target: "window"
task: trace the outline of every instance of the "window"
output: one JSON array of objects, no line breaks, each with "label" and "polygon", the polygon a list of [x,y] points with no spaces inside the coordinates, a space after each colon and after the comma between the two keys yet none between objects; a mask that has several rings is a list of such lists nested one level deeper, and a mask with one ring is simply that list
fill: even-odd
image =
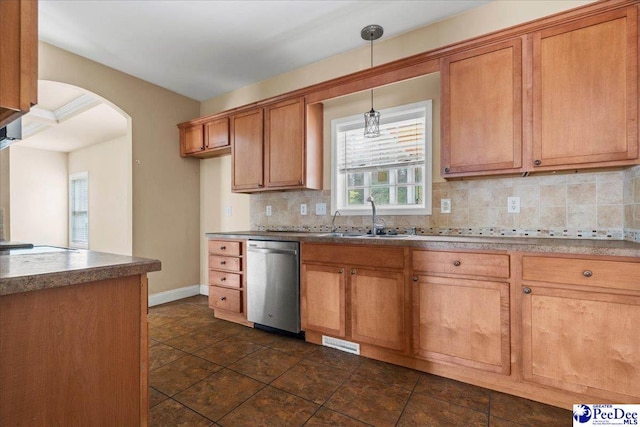
[{"label": "window", "polygon": [[397,215],[420,215],[431,214],[431,158],[432,100],[381,110],[380,136],[372,139],[364,137],[364,119],[362,114],[332,121],[332,211],[338,209],[343,215],[366,215],[371,213],[371,205],[365,200],[371,195],[380,214]]},{"label": "window", "polygon": [[70,208],[69,225],[69,246],[73,248],[81,248],[88,249],[89,229],[88,204],[88,172],[84,172],[70,175],[69,182],[69,204]]}]

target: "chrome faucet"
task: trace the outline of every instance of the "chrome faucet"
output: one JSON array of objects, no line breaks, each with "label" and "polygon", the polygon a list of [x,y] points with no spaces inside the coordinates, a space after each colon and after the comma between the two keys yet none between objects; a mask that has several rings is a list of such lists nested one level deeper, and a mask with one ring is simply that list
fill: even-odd
[{"label": "chrome faucet", "polygon": [[333,216],[331,227],[331,233],[335,233],[336,231],[335,224],[335,220],[337,215],[341,215],[339,211],[340,210],[336,210]]},{"label": "chrome faucet", "polygon": [[366,201],[371,203],[372,209],[372,227],[371,231],[373,237],[377,235],[376,230],[376,209],[374,199],[370,196],[368,197],[367,197]]}]

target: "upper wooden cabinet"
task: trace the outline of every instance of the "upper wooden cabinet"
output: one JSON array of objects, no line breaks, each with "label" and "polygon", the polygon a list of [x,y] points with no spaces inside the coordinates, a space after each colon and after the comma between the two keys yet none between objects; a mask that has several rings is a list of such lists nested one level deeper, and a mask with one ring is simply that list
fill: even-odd
[{"label": "upper wooden cabinet", "polygon": [[516,39],[494,45],[468,51],[442,59],[441,77],[442,109],[441,144],[442,168],[441,172],[443,177],[470,174],[478,175],[509,171],[520,171],[522,163],[522,39]]},{"label": "upper wooden cabinet", "polygon": [[441,174],[445,178],[553,170],[618,166],[638,163],[638,6],[634,5],[550,25],[512,40],[457,53],[442,59]]},{"label": "upper wooden cabinet", "polygon": [[552,28],[533,34],[533,167],[541,169],[561,169],[565,168],[603,166],[633,163],[638,157],[638,37],[637,6],[632,6]]},{"label": "upper wooden cabinet", "polygon": [[[306,189],[322,189],[322,104],[306,105],[304,98],[294,98],[232,116],[233,154],[233,192],[252,192],[268,190]],[[258,113],[261,118],[258,123]],[[264,122],[261,121],[264,113]]]},{"label": "upper wooden cabinet", "polygon": [[23,0],[19,1],[0,1],[0,26],[2,33],[0,40],[0,128],[29,111],[31,106],[37,104],[38,56],[37,46],[38,38],[37,21],[38,2],[34,0]]},{"label": "upper wooden cabinet", "polygon": [[263,108],[258,108],[238,114],[231,117],[232,152],[232,190],[237,192],[257,190],[264,188],[263,167],[264,156],[263,133]]},{"label": "upper wooden cabinet", "polygon": [[228,116],[218,119],[196,124],[179,125],[180,131],[180,144],[181,156],[185,157],[187,156],[205,158],[228,154],[230,150],[229,119]]}]

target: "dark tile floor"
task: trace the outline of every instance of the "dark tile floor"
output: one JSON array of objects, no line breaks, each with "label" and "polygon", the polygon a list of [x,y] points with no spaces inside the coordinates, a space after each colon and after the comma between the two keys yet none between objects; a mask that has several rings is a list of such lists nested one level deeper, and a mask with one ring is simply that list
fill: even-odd
[{"label": "dark tile floor", "polygon": [[169,426],[368,426],[496,426],[571,426],[572,415],[569,411],[408,369],[215,319],[204,295],[150,308],[150,408],[149,423],[150,427]]}]

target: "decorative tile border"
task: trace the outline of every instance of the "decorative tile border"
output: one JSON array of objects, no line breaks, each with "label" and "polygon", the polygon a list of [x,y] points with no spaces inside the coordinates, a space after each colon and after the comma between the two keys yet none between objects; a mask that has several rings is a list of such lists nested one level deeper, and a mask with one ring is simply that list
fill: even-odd
[{"label": "decorative tile border", "polygon": [[[620,229],[598,230],[556,229],[513,229],[491,228],[416,228],[415,234],[429,236],[442,235],[453,236],[516,237],[549,238],[584,239],[613,240],[628,240],[640,242],[640,230],[628,230],[624,231]],[[291,232],[330,232],[330,226],[291,226],[274,227],[266,226],[258,226],[256,231]],[[344,227],[336,227],[336,232],[367,232],[368,228]],[[404,227],[388,227],[400,233],[411,233],[413,229]]]},{"label": "decorative tile border", "polygon": [[633,242],[638,243],[640,243],[640,230],[628,229],[627,228],[624,232],[624,240]]}]

